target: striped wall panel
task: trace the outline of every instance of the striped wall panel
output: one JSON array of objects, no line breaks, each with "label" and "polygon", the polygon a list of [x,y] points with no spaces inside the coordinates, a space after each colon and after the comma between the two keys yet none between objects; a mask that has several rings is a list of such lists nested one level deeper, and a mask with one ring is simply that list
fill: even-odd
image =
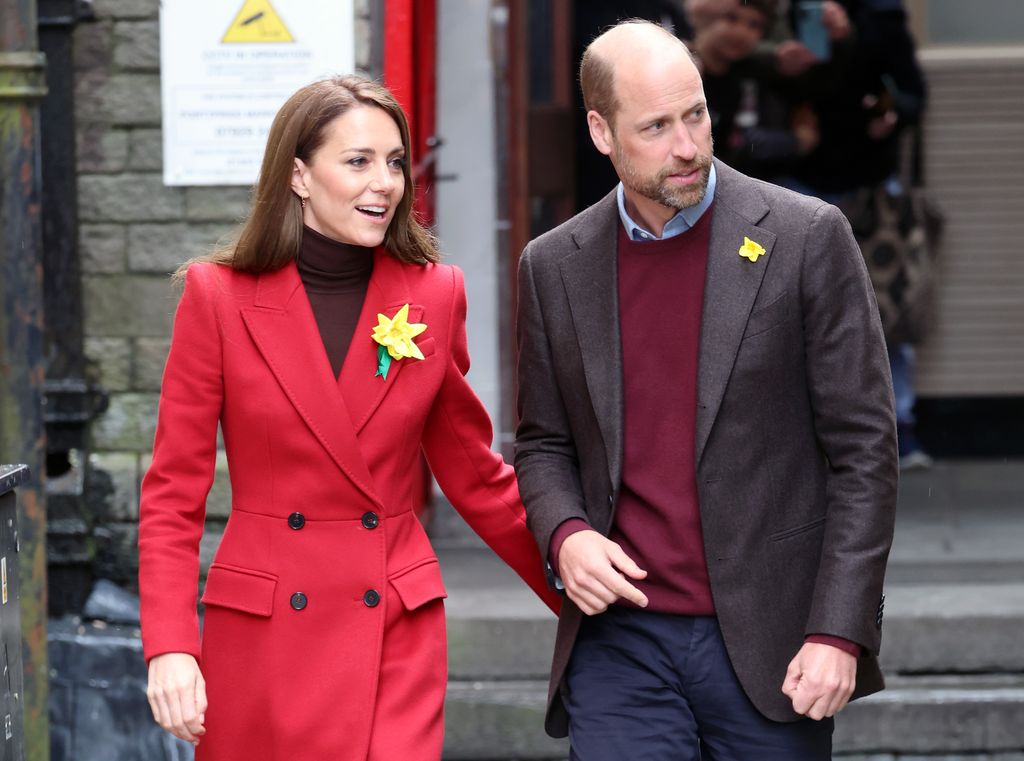
[{"label": "striped wall panel", "polygon": [[926,175],[928,188],[946,214],[946,234],[937,264],[938,286],[934,329],[928,341],[919,349],[918,394],[926,397],[1024,395],[1024,48],[929,49],[920,54],[932,94],[926,121]]}]

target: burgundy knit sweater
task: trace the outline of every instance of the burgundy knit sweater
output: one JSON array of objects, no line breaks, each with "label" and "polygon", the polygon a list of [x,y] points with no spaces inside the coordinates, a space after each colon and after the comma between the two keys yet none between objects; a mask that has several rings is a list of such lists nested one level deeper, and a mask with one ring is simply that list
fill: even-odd
[{"label": "burgundy knit sweater", "polygon": [[697,370],[704,285],[712,213],[709,208],[691,229],[671,238],[652,241],[632,241],[621,226],[618,242],[618,285],[624,392],[624,455],[621,487],[610,537],[649,574],[635,585],[649,597],[649,610],[686,615],[712,615],[714,610],[704,551],[695,473],[695,428],[697,401]]}]

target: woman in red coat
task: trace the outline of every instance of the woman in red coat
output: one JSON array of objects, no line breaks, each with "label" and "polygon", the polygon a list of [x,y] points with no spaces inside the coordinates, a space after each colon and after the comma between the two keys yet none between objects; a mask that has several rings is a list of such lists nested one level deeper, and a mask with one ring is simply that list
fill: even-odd
[{"label": "woman in red coat", "polygon": [[[512,469],[490,450],[491,428],[487,414],[463,377],[468,368],[463,279],[458,268],[439,264],[435,241],[413,220],[409,134],[405,116],[388,90],[366,79],[347,77],[312,84],[293,95],[274,118],[250,215],[234,245],[188,267],[163,382],[153,460],[142,485],[139,545],[143,643],[149,667],[149,702],[160,725],[197,746],[197,761],[435,761],[440,758],[447,673],[442,581],[435,554],[415,513],[417,464],[422,450],[441,488],[471,526],[555,610],[559,600],[546,588],[541,557],[528,531]],[[232,511],[204,589],[205,617],[201,639],[195,604],[205,499],[213,478],[219,422],[232,484]]]}]

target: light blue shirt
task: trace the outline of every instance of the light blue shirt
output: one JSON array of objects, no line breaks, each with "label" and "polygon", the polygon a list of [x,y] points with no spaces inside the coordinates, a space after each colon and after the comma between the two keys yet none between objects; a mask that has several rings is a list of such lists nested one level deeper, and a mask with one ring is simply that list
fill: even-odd
[{"label": "light blue shirt", "polygon": [[671,238],[684,232],[692,227],[712,204],[716,186],[716,169],[712,163],[707,187],[704,197],[700,203],[694,206],[679,210],[665,225],[660,238],[642,227],[633,220],[626,211],[623,184],[619,183],[616,191],[619,214],[623,226],[633,241],[648,241]]}]

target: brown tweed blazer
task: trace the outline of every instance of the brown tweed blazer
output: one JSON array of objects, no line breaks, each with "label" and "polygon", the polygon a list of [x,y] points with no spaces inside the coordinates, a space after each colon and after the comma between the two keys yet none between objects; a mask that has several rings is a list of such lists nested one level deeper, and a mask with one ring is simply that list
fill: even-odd
[{"label": "brown tweed blazer", "polygon": [[[697,477],[707,562],[719,622],[734,669],[749,697],[764,715],[779,722],[799,719],[781,690],[786,667],[809,633],[831,634],[862,644],[855,698],[883,688],[876,657],[880,644],[883,577],[893,531],[898,475],[894,411],[888,361],[875,301],[860,252],[843,215],[831,205],[746,177],[716,160],[717,180],[700,338],[696,435]],[[553,530],[565,520],[577,516],[607,536],[612,523],[622,468],[623,398],[616,265],[617,208],[614,193],[530,244],[523,253],[519,274],[519,412],[515,464],[529,524],[545,557]],[[558,690],[583,614],[568,599],[562,609],[553,661],[546,728],[554,736],[565,736],[568,726]],[[766,251],[755,262],[738,255],[746,236]],[[670,378],[650,378],[651,392],[672,398]]]}]

